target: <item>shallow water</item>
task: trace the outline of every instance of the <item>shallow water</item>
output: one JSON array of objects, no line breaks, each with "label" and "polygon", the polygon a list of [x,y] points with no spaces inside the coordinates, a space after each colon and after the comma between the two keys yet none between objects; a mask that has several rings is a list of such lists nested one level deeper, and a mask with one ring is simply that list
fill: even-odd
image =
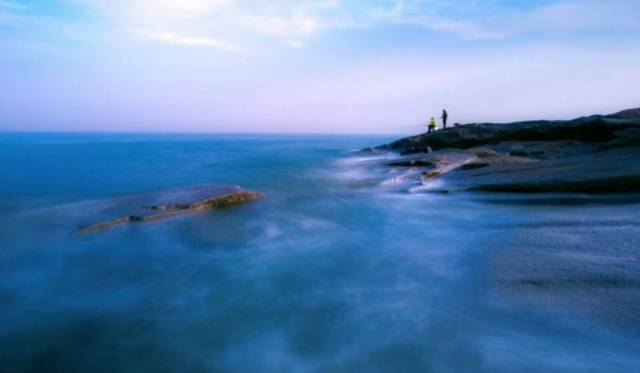
[{"label": "shallow water", "polygon": [[[398,193],[391,188],[397,175],[371,165],[374,159],[354,155],[351,150],[386,142],[392,138],[327,136],[9,134],[0,134],[0,350],[1,371],[384,371],[559,371],[632,372],[640,370],[640,319],[639,202],[634,196],[608,199],[583,196],[523,196],[467,194]],[[265,193],[267,198],[232,209],[202,213],[147,225],[134,225],[92,235],[75,235],[76,226],[92,217],[92,208],[110,198],[200,183],[233,183]]]}]

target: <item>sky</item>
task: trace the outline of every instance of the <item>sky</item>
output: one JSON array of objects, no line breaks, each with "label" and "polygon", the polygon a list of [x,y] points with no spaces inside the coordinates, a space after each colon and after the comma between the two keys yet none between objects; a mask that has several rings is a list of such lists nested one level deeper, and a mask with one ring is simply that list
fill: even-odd
[{"label": "sky", "polygon": [[0,0],[0,131],[166,132],[299,133],[412,133],[423,127],[429,116],[439,116],[443,107],[449,111],[449,122],[503,122],[532,119],[565,119],[597,113],[609,113],[640,105],[640,0],[301,0],[295,1],[211,0]]}]

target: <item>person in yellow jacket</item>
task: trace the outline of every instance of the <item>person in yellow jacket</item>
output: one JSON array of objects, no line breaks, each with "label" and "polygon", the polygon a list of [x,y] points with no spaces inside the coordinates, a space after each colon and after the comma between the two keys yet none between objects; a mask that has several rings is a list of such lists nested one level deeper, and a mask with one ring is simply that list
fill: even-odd
[{"label": "person in yellow jacket", "polygon": [[430,133],[436,129],[437,125],[436,121],[432,116],[428,124],[428,132],[426,133]]}]

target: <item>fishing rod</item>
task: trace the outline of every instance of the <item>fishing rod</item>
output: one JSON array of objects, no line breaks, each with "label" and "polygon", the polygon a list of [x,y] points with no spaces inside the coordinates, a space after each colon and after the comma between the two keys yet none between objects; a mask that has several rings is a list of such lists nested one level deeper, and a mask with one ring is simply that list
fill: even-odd
[{"label": "fishing rod", "polygon": [[424,124],[416,125],[402,126],[398,126],[395,128],[412,128],[427,127],[428,124],[426,123]]}]

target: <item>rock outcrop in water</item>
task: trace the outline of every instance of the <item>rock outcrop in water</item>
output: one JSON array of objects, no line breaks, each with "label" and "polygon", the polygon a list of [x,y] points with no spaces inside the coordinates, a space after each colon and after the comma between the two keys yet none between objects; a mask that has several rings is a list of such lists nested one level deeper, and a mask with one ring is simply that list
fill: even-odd
[{"label": "rock outcrop in water", "polygon": [[[474,190],[504,192],[578,192],[587,193],[636,192],[640,190],[640,109],[632,109],[609,115],[597,115],[566,121],[532,121],[503,124],[488,123],[468,124],[431,133],[404,138],[389,144],[363,150],[370,153],[389,152],[399,153],[401,157],[385,164],[397,170],[402,168],[419,169],[420,173],[412,173],[416,186],[429,187],[429,191],[442,192],[461,190]],[[431,183],[437,179],[440,183]]]},{"label": "rock outcrop in water", "polygon": [[237,186],[211,185],[200,185],[190,187],[173,189],[152,193],[107,201],[105,206],[95,213],[105,219],[81,228],[78,232],[89,232],[102,230],[130,223],[147,222],[162,220],[180,215],[199,211],[225,208],[261,198],[261,193],[245,190]]}]

